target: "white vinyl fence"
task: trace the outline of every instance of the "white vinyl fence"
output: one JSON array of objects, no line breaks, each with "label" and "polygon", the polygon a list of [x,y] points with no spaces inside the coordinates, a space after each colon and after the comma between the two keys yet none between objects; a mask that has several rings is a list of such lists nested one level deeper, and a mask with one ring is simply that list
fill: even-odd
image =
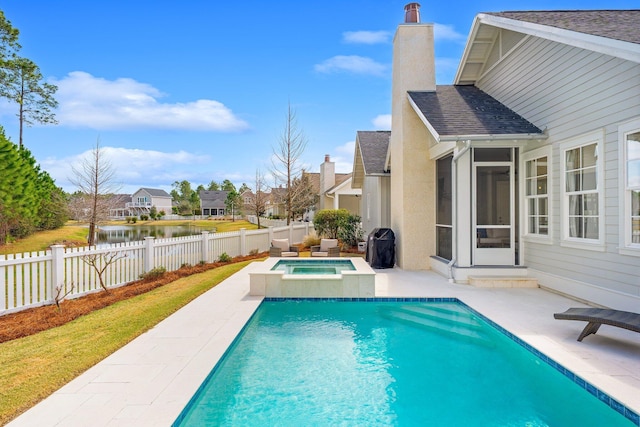
[{"label": "white vinyl fence", "polygon": [[[269,250],[272,238],[287,238],[293,243],[301,243],[314,227],[309,223],[299,223],[288,226],[248,231],[244,228],[237,232],[215,233],[204,232],[200,235],[161,239],[146,237],[144,241],[113,244],[94,247],[66,248],[62,245],[54,245],[46,251],[0,256],[0,315],[49,304],[54,304],[58,298],[68,293],[67,298],[75,298],[101,289],[100,275],[107,289],[117,287],[139,279],[140,275],[158,267],[163,267],[168,271],[174,271],[187,264],[195,265],[201,262],[216,262],[224,252],[231,257]],[[99,276],[97,270],[103,270]]]}]

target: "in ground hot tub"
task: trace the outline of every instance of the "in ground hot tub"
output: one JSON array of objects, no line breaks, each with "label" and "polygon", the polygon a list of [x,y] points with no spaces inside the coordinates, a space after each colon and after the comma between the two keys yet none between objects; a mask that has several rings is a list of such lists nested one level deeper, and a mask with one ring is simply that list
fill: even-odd
[{"label": "in ground hot tub", "polygon": [[270,258],[260,263],[254,263],[250,272],[250,294],[271,297],[375,297],[375,273],[364,259],[357,257],[345,259],[318,259],[302,258],[292,259]]}]

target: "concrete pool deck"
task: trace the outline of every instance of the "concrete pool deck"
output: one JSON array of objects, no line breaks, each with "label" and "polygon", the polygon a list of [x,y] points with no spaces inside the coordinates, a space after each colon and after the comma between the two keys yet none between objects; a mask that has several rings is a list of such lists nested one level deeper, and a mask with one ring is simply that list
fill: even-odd
[{"label": "concrete pool deck", "polygon": [[[224,281],[124,347],[102,361],[8,424],[12,426],[170,426],[260,303],[263,297],[249,296],[249,272],[254,268],[252,264]],[[416,272],[391,269],[376,271],[376,297],[455,297],[489,318],[636,412],[640,414],[640,334],[604,325],[596,335],[589,336],[582,342],[576,341],[586,322],[561,321],[553,319],[553,313],[586,305],[539,288],[476,288],[469,285],[451,284],[443,277],[428,271]]]}]

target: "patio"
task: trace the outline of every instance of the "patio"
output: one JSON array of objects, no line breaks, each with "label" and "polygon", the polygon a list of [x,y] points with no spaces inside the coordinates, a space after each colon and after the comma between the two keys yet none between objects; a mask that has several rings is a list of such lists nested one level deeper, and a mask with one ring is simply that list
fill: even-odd
[{"label": "patio", "polygon": [[[232,276],[126,346],[104,360],[10,423],[9,426],[82,426],[90,419],[92,426],[170,426],[196,390],[259,304],[263,297],[249,296],[249,274],[254,264]],[[590,336],[581,343],[576,340],[585,322],[558,321],[553,318],[553,313],[585,305],[542,289],[532,288],[489,289],[448,283],[446,279],[432,272],[416,272],[393,269],[376,271],[376,297],[456,297],[555,360],[636,412],[640,413],[640,339],[637,333],[604,325],[598,334]]]}]

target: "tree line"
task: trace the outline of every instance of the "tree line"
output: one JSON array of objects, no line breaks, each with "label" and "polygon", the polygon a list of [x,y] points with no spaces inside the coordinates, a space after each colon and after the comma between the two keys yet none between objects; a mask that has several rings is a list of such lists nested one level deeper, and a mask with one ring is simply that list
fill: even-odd
[{"label": "tree line", "polygon": [[19,124],[19,143],[16,145],[5,136],[4,128],[0,125],[0,244],[4,244],[13,239],[26,236],[37,230],[53,229],[62,226],[67,219],[66,196],[63,190],[55,185],[54,181],[46,171],[40,169],[30,151],[25,148],[23,142],[23,128],[37,123],[44,124],[57,124],[53,111],[58,105],[54,97],[57,87],[45,82],[38,66],[31,60],[20,55],[19,30],[13,27],[0,10],[0,97],[16,105]]},{"label": "tree line", "polygon": [[27,236],[35,231],[53,229],[61,227],[68,218],[67,209],[67,196],[63,190],[55,185],[54,181],[49,174],[38,166],[30,151],[25,148],[21,148],[5,137],[4,130],[0,126],[0,245],[5,244],[13,239]]}]

